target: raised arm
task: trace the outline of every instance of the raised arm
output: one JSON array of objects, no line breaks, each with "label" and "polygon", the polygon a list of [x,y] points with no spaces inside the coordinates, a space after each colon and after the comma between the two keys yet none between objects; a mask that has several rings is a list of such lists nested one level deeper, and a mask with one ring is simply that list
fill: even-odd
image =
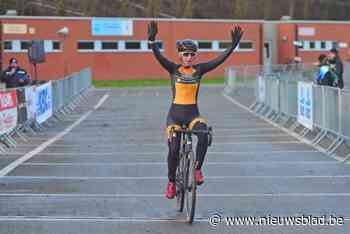
[{"label": "raised arm", "polygon": [[158,31],[157,23],[155,21],[151,21],[148,26],[148,42],[153,52],[153,53],[158,61],[162,66],[164,68],[170,73],[172,73],[173,72],[176,65],[161,54],[158,46],[155,39]]},{"label": "raised arm", "polygon": [[242,38],[243,32],[241,28],[242,27],[236,26],[234,30],[231,30],[231,38],[232,42],[231,46],[224,51],[221,55],[214,59],[206,63],[203,63],[199,64],[201,73],[203,74],[208,72],[214,69],[221,64],[227,59],[237,46]]}]

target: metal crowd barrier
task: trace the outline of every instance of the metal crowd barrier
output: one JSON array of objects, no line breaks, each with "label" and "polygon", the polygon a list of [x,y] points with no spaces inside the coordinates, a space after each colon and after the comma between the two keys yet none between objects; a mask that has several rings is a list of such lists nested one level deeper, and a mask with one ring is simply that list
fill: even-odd
[{"label": "metal crowd barrier", "polygon": [[[245,105],[257,114],[277,124],[291,132],[296,133],[305,140],[316,147],[340,160],[347,161],[350,157],[350,147],[348,143],[350,139],[350,90],[332,87],[316,85],[314,81],[317,75],[316,70],[311,69],[307,66],[302,66],[294,69],[290,69],[285,65],[278,65],[280,66],[254,68],[255,73],[247,75],[241,70],[252,70],[252,68],[232,67],[226,69],[225,94],[235,98],[239,102]],[[313,128],[306,127],[298,121],[298,82],[303,81],[308,83],[312,83],[312,101],[313,105],[312,110],[313,117],[312,124]],[[254,95],[250,103],[245,103],[246,98],[243,99],[241,94],[242,90],[252,89],[251,83],[255,83],[253,92],[249,91],[249,95]],[[341,156],[337,153],[340,152]]]},{"label": "metal crowd barrier", "polygon": [[[74,110],[81,102],[86,101],[87,92],[92,85],[91,72],[91,68],[86,68],[79,72],[72,74],[61,80],[49,81],[45,83],[41,84],[13,89],[4,89],[0,90],[0,153],[6,152],[10,148],[15,148],[20,140],[27,142],[27,134],[36,135],[37,132],[42,130],[61,120],[64,120],[67,115],[71,114]],[[39,122],[38,118],[40,110],[36,110],[41,103],[45,108],[45,121]],[[44,86],[47,87],[42,93],[36,92]],[[11,106],[15,100],[16,104]]]}]

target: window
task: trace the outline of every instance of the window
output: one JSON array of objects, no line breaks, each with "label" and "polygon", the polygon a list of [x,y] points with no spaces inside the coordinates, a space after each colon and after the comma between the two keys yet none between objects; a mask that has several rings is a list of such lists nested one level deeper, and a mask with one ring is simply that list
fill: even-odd
[{"label": "window", "polygon": [[339,47],[338,42],[334,41],[332,43],[332,48],[338,48]]},{"label": "window", "polygon": [[219,42],[219,49],[225,49],[231,46],[232,44],[232,42],[227,42],[229,41],[225,42]]},{"label": "window", "polygon": [[126,42],[125,43],[125,49],[130,50],[140,50],[141,48],[141,44],[140,42],[132,41],[128,41]]},{"label": "window", "polygon": [[102,44],[102,50],[117,50],[118,48],[118,42],[111,42],[103,41]]},{"label": "window", "polygon": [[326,49],[326,42],[325,41],[321,41],[321,49],[324,50]]},{"label": "window", "polygon": [[[158,47],[160,50],[163,49],[163,43],[159,41],[158,41],[155,43],[159,46]],[[149,43],[148,46],[149,51],[151,48]]]},{"label": "window", "polygon": [[4,50],[12,50],[13,49],[12,42],[13,41],[4,41]]},{"label": "window", "polygon": [[239,49],[242,50],[252,50],[253,48],[253,43],[251,42],[240,42],[239,45]]},{"label": "window", "polygon": [[201,49],[208,50],[212,49],[212,42],[206,41],[198,41],[198,48]]},{"label": "window", "polygon": [[21,50],[28,50],[28,49],[31,45],[30,41],[22,41],[21,40],[20,45]]},{"label": "window", "polygon": [[61,45],[60,41],[52,41],[52,50],[61,50]]},{"label": "window", "polygon": [[309,43],[309,47],[311,50],[315,49],[316,45],[315,47],[315,43],[316,42],[312,41],[310,42]]},{"label": "window", "polygon": [[92,41],[86,41],[82,42],[78,42],[78,50],[94,50],[94,42]]}]

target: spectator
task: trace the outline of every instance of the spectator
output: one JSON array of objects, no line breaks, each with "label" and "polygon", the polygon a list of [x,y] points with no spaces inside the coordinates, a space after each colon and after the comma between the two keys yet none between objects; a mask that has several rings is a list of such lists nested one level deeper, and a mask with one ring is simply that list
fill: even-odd
[{"label": "spectator", "polygon": [[338,78],[337,86],[341,89],[343,89],[344,85],[343,78],[343,64],[340,57],[337,49],[335,48],[330,49],[329,58],[330,67],[331,71],[334,71]]},{"label": "spectator", "polygon": [[331,71],[330,66],[328,62],[327,56],[325,54],[321,54],[318,59],[319,60],[318,64],[319,68],[319,74],[317,78],[317,84],[320,85],[333,86],[335,82],[336,78],[335,74]]},{"label": "spectator", "polygon": [[6,83],[6,88],[14,88],[27,85],[30,83],[30,78],[26,71],[23,69],[19,67],[18,62],[15,58],[11,58],[9,62],[9,66],[3,73],[1,79],[2,82]]}]

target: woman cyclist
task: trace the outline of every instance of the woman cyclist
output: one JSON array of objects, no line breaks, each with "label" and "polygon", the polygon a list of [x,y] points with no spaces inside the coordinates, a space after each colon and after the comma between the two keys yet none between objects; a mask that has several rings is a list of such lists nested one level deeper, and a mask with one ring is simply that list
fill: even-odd
[{"label": "woman cyclist", "polygon": [[[170,131],[173,129],[178,129],[185,125],[192,130],[207,130],[207,121],[201,117],[198,109],[197,102],[198,93],[202,76],[206,73],[214,69],[225,61],[238,45],[242,37],[243,33],[242,29],[238,25],[231,32],[231,44],[220,56],[213,60],[206,63],[195,64],[198,49],[197,45],[193,40],[187,39],[180,41],[176,44],[181,64],[176,64],[170,61],[160,53],[156,40],[156,36],[158,31],[157,22],[151,21],[148,26],[148,40],[151,48],[156,58],[164,69],[170,73],[173,97],[172,102],[167,119],[167,130],[169,152],[168,153],[168,182],[165,195],[168,199],[172,199],[176,194],[175,178],[181,139],[179,134]],[[204,181],[201,169],[208,146],[208,137],[206,133],[197,134],[198,140],[196,151],[196,160],[195,181],[200,186]]]}]

